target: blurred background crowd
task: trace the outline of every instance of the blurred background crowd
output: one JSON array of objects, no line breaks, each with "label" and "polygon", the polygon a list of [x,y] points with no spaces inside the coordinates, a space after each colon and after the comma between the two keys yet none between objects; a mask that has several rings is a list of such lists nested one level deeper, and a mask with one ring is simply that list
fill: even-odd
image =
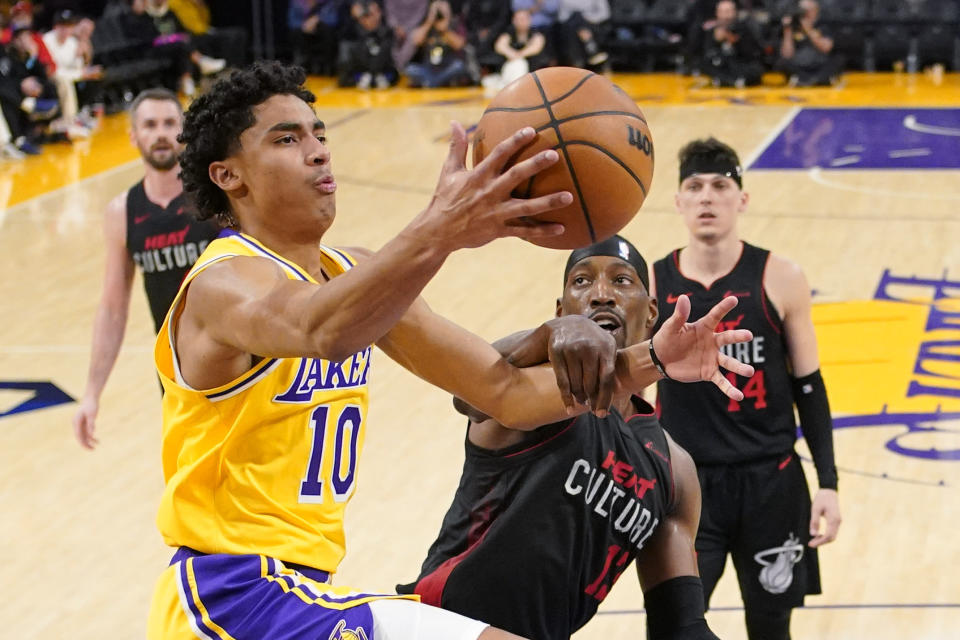
[{"label": "blurred background crowd", "polygon": [[122,110],[142,88],[165,85],[190,99],[209,77],[257,58],[279,58],[303,65],[311,74],[334,77],[338,86],[381,91],[400,84],[407,87],[483,86],[489,95],[526,72],[551,65],[577,66],[600,72],[673,72],[697,77],[717,87],[745,87],[766,84],[821,86],[842,83],[844,70],[916,72],[920,69],[960,69],[960,0],[254,0],[250,3],[221,0],[23,0],[13,3],[0,1],[0,156],[9,160],[40,152],[43,144],[88,138],[102,114]]}]

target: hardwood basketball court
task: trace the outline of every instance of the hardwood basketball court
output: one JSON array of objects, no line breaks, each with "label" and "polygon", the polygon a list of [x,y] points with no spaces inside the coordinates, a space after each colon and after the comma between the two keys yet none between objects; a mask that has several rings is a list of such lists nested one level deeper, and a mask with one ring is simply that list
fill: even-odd
[{"label": "hardwood basketball court", "polygon": [[[821,358],[836,422],[835,441],[844,522],[837,541],[821,550],[824,593],[794,615],[794,638],[953,639],[960,628],[960,495],[960,110],[960,77],[948,74],[939,85],[927,77],[851,74],[844,89],[713,90],[672,75],[614,77],[642,107],[653,133],[657,164],[648,202],[624,232],[651,261],[685,242],[686,231],[673,207],[679,147],[694,137],[713,135],[733,145],[748,165],[744,184],[752,204],[740,224],[743,237],[799,262],[813,287]],[[0,166],[0,272],[4,273],[0,314],[0,535],[7,551],[0,577],[2,638],[143,638],[152,584],[172,555],[155,530],[154,516],[163,484],[159,465],[160,405],[152,358],[152,325],[138,279],[123,351],[101,402],[98,449],[90,454],[74,442],[70,424],[76,403],[57,403],[56,387],[76,398],[82,394],[103,267],[101,220],[106,202],[141,178],[139,160],[126,139],[124,116],[113,116],[88,142],[47,148],[42,156]],[[348,553],[335,582],[379,591],[413,579],[452,496],[462,461],[463,424],[445,394],[419,381],[379,354],[373,364],[370,420],[359,485],[347,518]],[[338,188],[338,219],[325,242],[378,248],[426,205],[445,155],[449,120],[475,125],[486,103],[479,90],[358,92],[315,80],[319,115],[327,124]],[[424,292],[432,308],[491,340],[552,316],[566,254],[507,239],[453,256]],[[632,570],[626,572],[578,639],[644,637],[643,599]],[[709,624],[724,639],[745,639],[738,591],[730,566],[714,597]],[[23,404],[35,395],[43,410]]]}]

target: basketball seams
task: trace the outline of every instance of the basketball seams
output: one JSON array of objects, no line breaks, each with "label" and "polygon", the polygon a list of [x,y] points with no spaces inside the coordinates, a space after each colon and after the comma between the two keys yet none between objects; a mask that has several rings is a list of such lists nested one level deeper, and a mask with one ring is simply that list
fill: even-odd
[{"label": "basketball seams", "polygon": [[603,111],[596,111],[576,114],[562,118],[556,119],[558,125],[573,121],[592,117],[611,116],[622,116],[637,119],[650,129],[647,121],[642,117],[636,114],[626,111],[607,110]]},{"label": "basketball seams", "polygon": [[[557,119],[554,114],[551,104],[536,72],[531,75],[542,98],[544,107],[547,112],[550,124],[553,128],[557,141],[557,150],[563,154],[587,226],[592,242],[596,242],[596,236],[585,197],[584,196],[576,172],[562,136]],[[578,83],[574,90],[582,85],[593,74],[591,73]],[[573,90],[567,94],[572,94]]]},{"label": "basketball seams", "polygon": [[574,93],[588,80],[597,75],[589,72],[574,85],[569,91],[558,98],[552,101],[547,98],[541,87],[536,72],[532,74],[543,98],[543,104],[529,107],[495,107],[486,109],[484,113],[491,112],[521,112],[534,111],[543,108],[547,108],[548,112],[551,105],[557,104],[570,96]]},{"label": "basketball seams", "polygon": [[564,143],[565,147],[578,146],[585,146],[595,149],[599,151],[619,165],[624,171],[634,179],[642,191],[645,198],[647,194],[647,190],[641,178],[621,159],[607,149],[591,141],[585,140],[569,140]]}]

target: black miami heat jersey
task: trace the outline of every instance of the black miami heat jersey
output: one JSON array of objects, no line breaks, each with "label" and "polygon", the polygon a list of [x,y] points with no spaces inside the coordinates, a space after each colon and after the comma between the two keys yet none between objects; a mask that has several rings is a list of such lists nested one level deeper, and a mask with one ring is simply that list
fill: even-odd
[{"label": "black miami heat jersey", "polygon": [[763,278],[770,252],[743,242],[742,254],[734,268],[707,288],[701,283],[683,276],[679,267],[680,249],[653,264],[659,312],[656,330],[672,315],[679,295],[688,294],[691,304],[690,322],[701,318],[725,296],[735,295],[739,303],[723,320],[716,330],[749,329],[755,335],[750,342],[724,346],[723,352],[755,367],[755,374],[749,379],[725,371],[730,382],[744,393],[744,399],[738,402],[727,397],[710,382],[687,384],[666,380],[658,382],[658,405],[662,425],[679,445],[687,450],[698,464],[730,464],[775,456],[791,450],[796,439],[796,424],[793,411],[793,399],[782,320],[767,298],[763,285]]},{"label": "black miami heat jersey", "polygon": [[132,258],[142,271],[145,288],[156,330],[160,327],[184,277],[206,247],[221,231],[213,221],[198,221],[190,214],[185,197],[182,193],[175,198],[165,208],[147,199],[142,179],[128,191],[126,201],[126,215],[127,229],[126,246]]},{"label": "black miami heat jersey", "polygon": [[425,603],[446,608],[534,640],[565,640],[592,617],[612,585],[663,522],[673,502],[673,484],[667,440],[649,405],[637,398],[634,403],[644,411],[625,420],[614,410],[603,420],[587,414],[536,430],[521,444],[494,452],[466,443],[466,457],[460,483],[436,541],[431,546],[416,583],[397,587],[400,592],[417,592]]}]

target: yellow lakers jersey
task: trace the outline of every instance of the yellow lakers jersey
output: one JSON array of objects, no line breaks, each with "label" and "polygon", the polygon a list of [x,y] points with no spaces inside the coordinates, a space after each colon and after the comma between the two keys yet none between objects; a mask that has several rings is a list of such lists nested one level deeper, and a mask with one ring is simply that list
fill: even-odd
[{"label": "yellow lakers jersey", "polygon": [[[368,381],[371,347],[337,363],[311,358],[266,358],[236,380],[214,389],[191,389],[180,375],[174,337],[184,291],[191,280],[212,264],[238,256],[262,257],[278,264],[289,278],[315,282],[306,271],[243,234],[227,230],[208,246],[186,277],[156,340],[155,360],[164,387],[162,453],[163,470],[166,484],[157,519],[163,538],[170,546],[185,546],[207,553],[262,554],[334,573],[345,552],[343,525],[344,509],[355,488],[368,406]],[[355,261],[342,251],[323,246],[319,248],[326,272],[335,277],[352,267]]]}]

